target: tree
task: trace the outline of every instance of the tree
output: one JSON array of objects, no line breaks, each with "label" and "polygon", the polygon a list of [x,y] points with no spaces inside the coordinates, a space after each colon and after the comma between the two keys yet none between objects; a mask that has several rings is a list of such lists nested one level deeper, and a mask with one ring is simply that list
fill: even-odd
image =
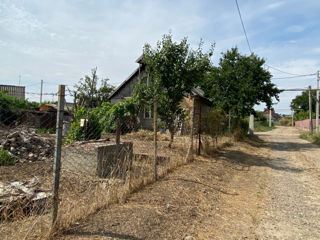
[{"label": "tree", "polygon": [[201,86],[205,93],[213,101],[214,105],[228,113],[230,111],[232,115],[239,117],[243,117],[255,112],[254,111],[254,105],[263,102],[270,108],[272,104],[272,98],[275,97],[279,102],[279,96],[280,90],[271,81],[271,74],[262,67],[265,61],[254,54],[247,56],[240,55],[237,48],[233,48],[225,53],[223,53],[220,59],[218,67],[213,67],[205,79]]},{"label": "tree", "polygon": [[152,48],[149,44],[144,45],[143,56],[143,62],[146,66],[146,70],[149,78],[136,86],[135,93],[135,97],[139,103],[148,106],[152,106],[152,101],[154,96],[158,96],[158,117],[165,123],[165,127],[169,130],[171,137],[169,147],[172,144],[176,127],[179,119],[183,118],[183,111],[180,104],[184,97],[191,93],[192,88],[196,87],[204,77],[209,70],[211,65],[211,58],[213,51],[213,47],[205,54],[202,49],[203,43],[201,40],[197,51],[191,50],[186,37],[180,42],[174,42],[171,34],[166,34],[157,44],[156,48]]},{"label": "tree", "polygon": [[[291,110],[298,111],[308,111],[309,109],[309,92],[307,91],[304,92],[303,91],[301,95],[298,95],[292,100],[290,105],[291,109]],[[316,91],[312,91],[312,97],[313,95],[312,102],[312,109],[314,110],[316,107],[316,100],[315,95],[316,97]]]},{"label": "tree", "polygon": [[75,93],[77,106],[78,108],[83,107],[88,107],[93,108],[101,105],[103,102],[108,101],[108,99],[110,95],[113,91],[114,90],[114,86],[108,84],[109,79],[101,79],[100,81],[100,85],[98,85],[99,81],[99,79],[97,75],[97,68],[93,68],[91,71],[91,77],[87,75],[83,78],[80,79],[79,84],[75,85],[75,89],[76,89]]}]

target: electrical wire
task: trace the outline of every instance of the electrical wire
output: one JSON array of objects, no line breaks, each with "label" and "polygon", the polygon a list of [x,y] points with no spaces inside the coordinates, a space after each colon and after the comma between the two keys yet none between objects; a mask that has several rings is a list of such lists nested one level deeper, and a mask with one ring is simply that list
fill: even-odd
[{"label": "electrical wire", "polygon": [[239,1],[235,0],[238,12],[241,22],[242,26],[246,39],[249,50],[252,55],[251,45],[250,47],[250,45],[247,35],[245,27],[243,21],[241,14],[240,8],[239,7],[238,2]]},{"label": "electrical wire", "polygon": [[[238,2],[237,0],[235,0],[235,1],[237,8],[240,19],[242,26],[243,30],[247,43],[249,50],[251,54],[253,53],[251,49],[251,48],[247,34],[244,23],[242,17]],[[283,73],[287,74],[301,77],[309,75],[311,75],[311,74],[299,74],[287,72],[272,66],[265,63],[264,64],[264,65],[275,70],[280,72]],[[277,78],[278,79],[283,79],[281,78]],[[275,78],[273,78],[273,79],[277,79]]]},{"label": "electrical wire", "polygon": [[303,77],[313,76],[317,74],[315,73],[313,74],[309,74],[301,75],[286,77],[277,77],[275,78],[273,77],[271,78],[275,80],[280,79],[289,79]]}]

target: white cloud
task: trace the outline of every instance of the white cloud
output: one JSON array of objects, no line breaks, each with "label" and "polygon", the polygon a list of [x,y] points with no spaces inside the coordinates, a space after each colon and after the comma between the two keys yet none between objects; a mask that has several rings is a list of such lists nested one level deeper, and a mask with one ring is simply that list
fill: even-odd
[{"label": "white cloud", "polygon": [[278,1],[274,2],[270,4],[269,3],[266,7],[266,9],[271,10],[276,9],[284,5],[284,1]]}]

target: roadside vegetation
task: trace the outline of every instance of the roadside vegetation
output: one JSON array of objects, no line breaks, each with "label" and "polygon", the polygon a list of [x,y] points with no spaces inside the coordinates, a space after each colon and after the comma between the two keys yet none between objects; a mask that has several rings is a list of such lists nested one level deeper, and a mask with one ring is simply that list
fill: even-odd
[{"label": "roadside vegetation", "polygon": [[270,131],[276,128],[274,124],[273,122],[272,125],[273,126],[269,127],[269,123],[267,119],[267,118],[263,112],[259,111],[255,111],[255,115],[254,130],[256,132],[263,132]]},{"label": "roadside vegetation", "polygon": [[320,146],[320,135],[319,133],[315,133],[311,134],[307,132],[303,132],[305,133],[301,133],[299,137],[302,139],[306,140],[312,143],[316,144]]},{"label": "roadside vegetation", "polygon": [[[304,119],[309,119],[309,94],[306,90],[305,92],[303,92],[299,95],[294,98],[291,102],[290,106],[293,111],[295,111],[294,118],[295,121],[306,120]],[[312,97],[312,109],[315,109],[316,107],[316,91],[311,91]],[[314,111],[312,114],[312,118],[314,118],[316,117]]]}]

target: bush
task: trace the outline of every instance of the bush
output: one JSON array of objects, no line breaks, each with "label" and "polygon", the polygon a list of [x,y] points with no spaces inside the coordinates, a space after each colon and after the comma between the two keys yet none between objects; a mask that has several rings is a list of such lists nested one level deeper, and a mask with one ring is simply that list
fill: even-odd
[{"label": "bush", "polygon": [[223,111],[215,109],[212,109],[209,113],[204,116],[204,127],[203,131],[207,134],[214,138],[224,135],[228,129],[227,125],[228,121],[228,119],[226,115]]},{"label": "bush", "polygon": [[8,125],[19,119],[22,115],[24,110],[30,109],[33,105],[33,104],[28,102],[28,101],[23,99],[19,99],[14,96],[8,96],[5,91],[1,91],[0,94],[0,120],[3,124]]},{"label": "bush", "polygon": [[249,124],[248,120],[244,119],[236,119],[232,121],[232,133],[235,140],[238,141],[242,140],[247,137],[249,129]]},{"label": "bush", "polygon": [[[294,119],[295,121],[306,120],[304,119],[309,119],[309,111],[300,111],[296,113],[295,112]],[[312,118],[315,118],[316,117],[315,113],[313,113],[312,116]]]},{"label": "bush", "polygon": [[254,117],[255,115],[255,120],[261,122],[267,122],[267,119],[264,113],[260,111],[255,111]]},{"label": "bush", "polygon": [[[102,131],[102,128],[100,123],[96,112],[95,109],[87,109],[87,110],[83,107],[81,108],[75,112],[75,120],[71,125],[70,130],[69,130],[66,138],[65,143],[71,143],[75,141],[87,140],[94,139],[100,139]],[[80,123],[81,119],[86,119],[87,123],[84,127],[80,127]]]},{"label": "bush", "polygon": [[0,166],[13,165],[14,165],[15,161],[15,159],[16,157],[9,152],[9,151],[2,148],[0,150]]}]

